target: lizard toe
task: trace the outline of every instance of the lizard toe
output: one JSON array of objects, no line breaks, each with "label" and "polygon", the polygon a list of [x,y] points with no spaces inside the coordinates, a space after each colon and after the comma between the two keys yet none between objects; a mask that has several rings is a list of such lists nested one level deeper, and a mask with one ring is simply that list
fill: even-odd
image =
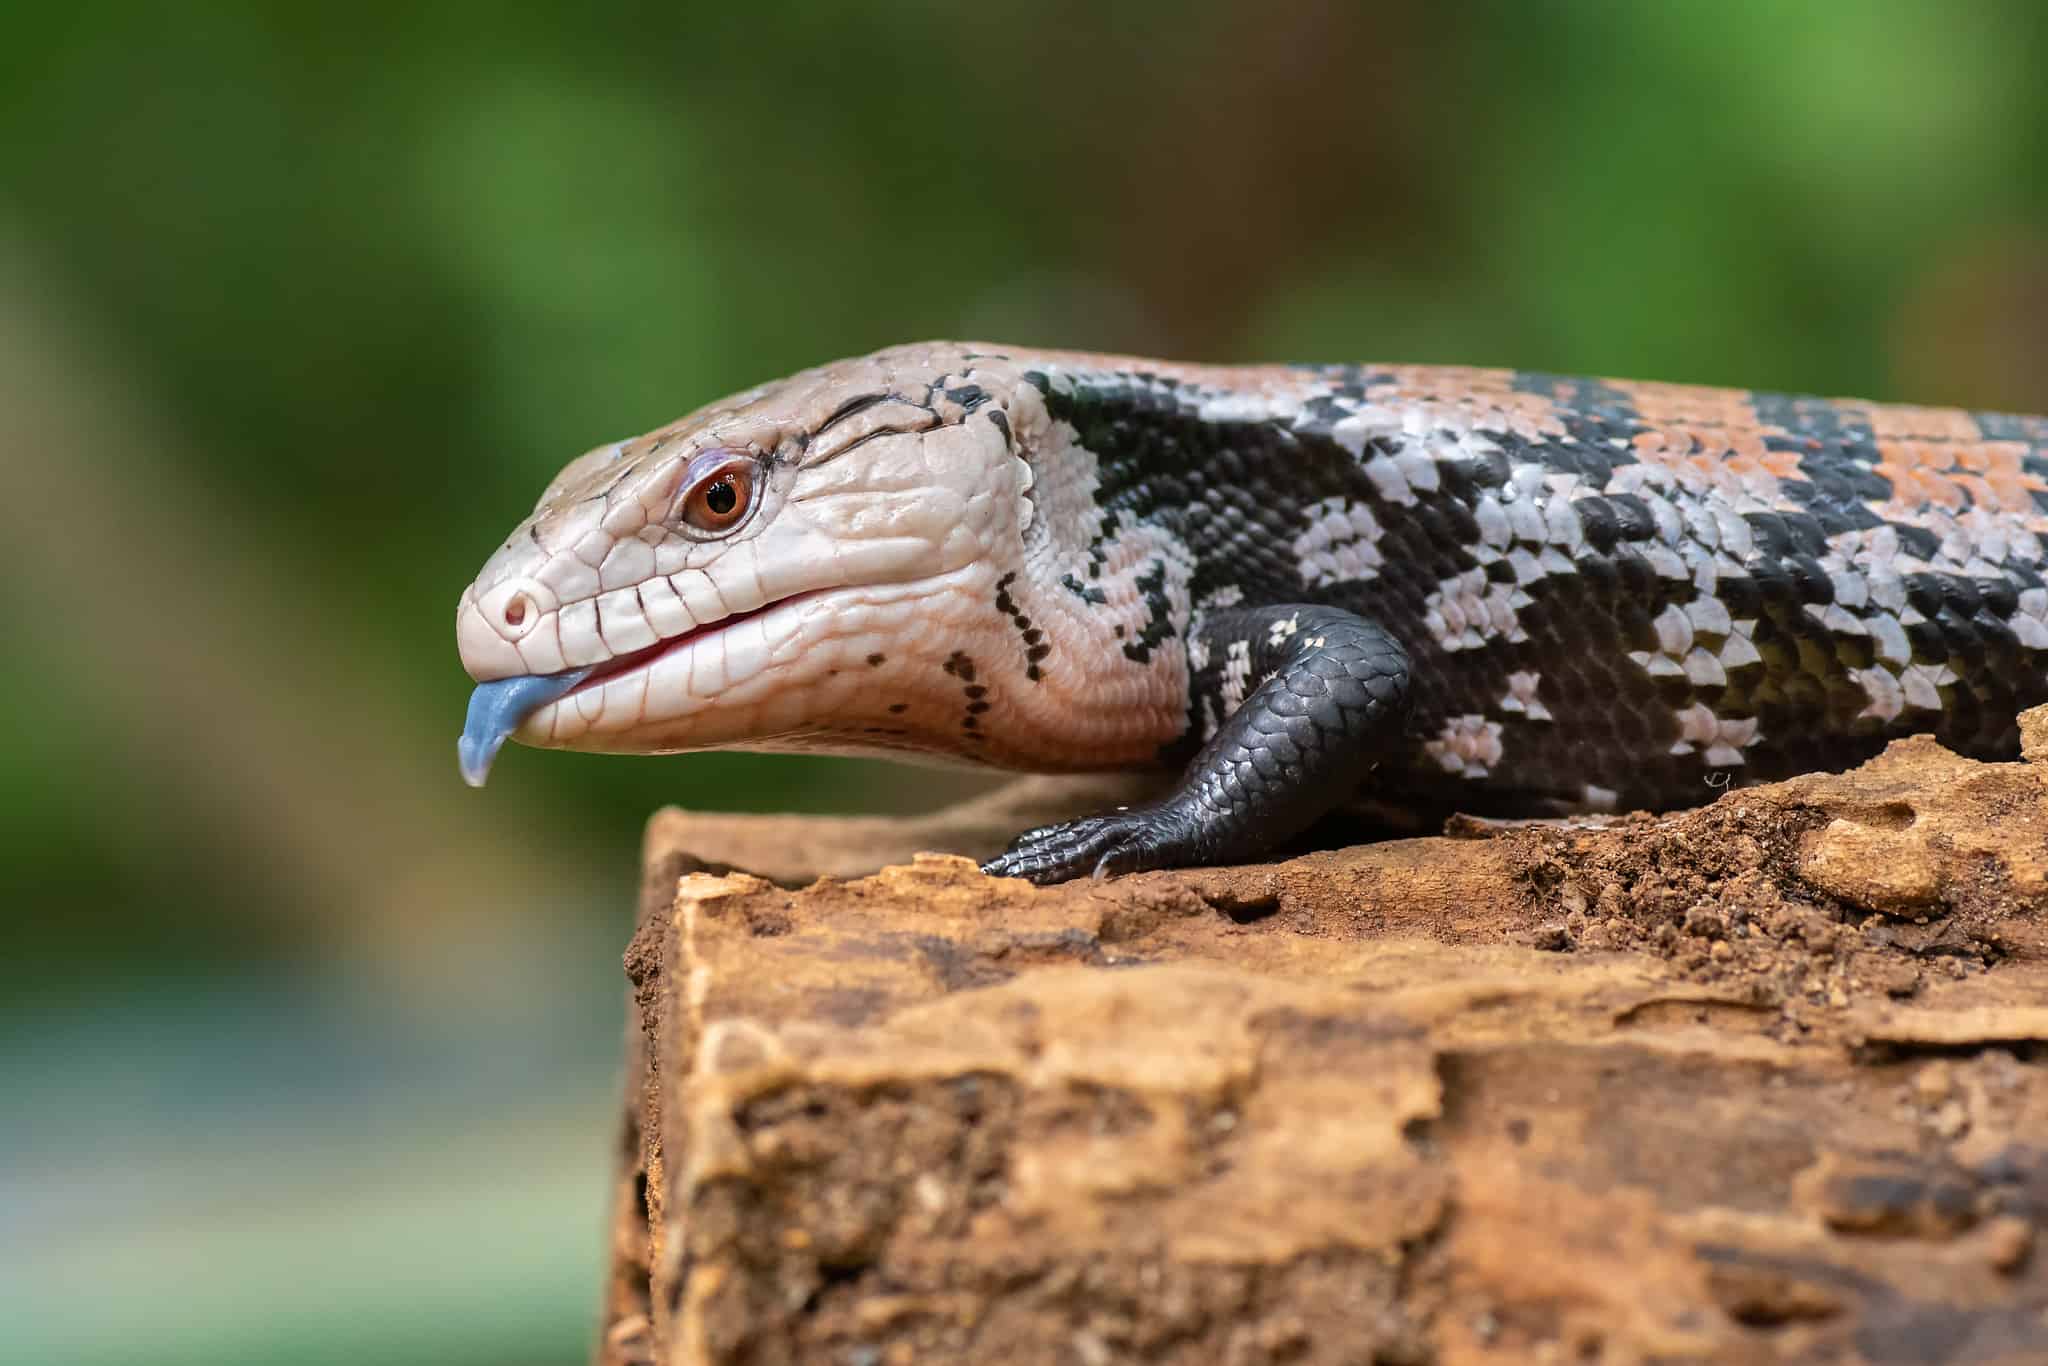
[{"label": "lizard toe", "polygon": [[989,875],[1022,877],[1041,885],[1088,875],[1100,877],[1175,865],[1182,861],[1172,855],[1160,812],[1140,806],[1034,829],[1018,836],[1006,852],[982,866]]}]

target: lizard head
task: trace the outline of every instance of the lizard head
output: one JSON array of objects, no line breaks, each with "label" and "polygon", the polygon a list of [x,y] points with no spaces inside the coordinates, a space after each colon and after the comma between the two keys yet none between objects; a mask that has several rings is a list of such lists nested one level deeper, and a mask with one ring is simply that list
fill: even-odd
[{"label": "lizard head", "polygon": [[1036,397],[1014,366],[967,346],[927,343],[817,368],[718,402],[654,432],[588,451],[566,466],[460,596],[456,629],[462,664],[477,684],[459,749],[465,778],[479,786],[506,737],[539,746],[649,753],[718,748],[944,752],[958,741],[917,733],[946,645],[945,622],[987,610],[997,577],[1017,561],[1030,481],[1008,413],[1014,401]]}]

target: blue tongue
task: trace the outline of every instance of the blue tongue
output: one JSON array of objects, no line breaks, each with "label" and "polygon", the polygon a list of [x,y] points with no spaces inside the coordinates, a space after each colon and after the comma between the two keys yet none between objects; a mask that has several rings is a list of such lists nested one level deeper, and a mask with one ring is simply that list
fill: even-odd
[{"label": "blue tongue", "polygon": [[478,685],[470,698],[465,728],[458,742],[460,766],[465,782],[474,787],[483,787],[494,758],[505,741],[534,711],[564,695],[592,671],[587,668],[554,674],[515,676]]}]

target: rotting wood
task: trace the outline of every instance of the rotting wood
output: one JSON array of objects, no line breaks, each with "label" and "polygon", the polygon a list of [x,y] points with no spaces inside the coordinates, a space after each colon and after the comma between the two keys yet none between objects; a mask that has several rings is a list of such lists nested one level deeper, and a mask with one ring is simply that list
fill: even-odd
[{"label": "rotting wood", "polygon": [[[1038,890],[919,846],[982,854],[1006,825],[999,796],[954,817],[895,825],[661,814],[650,825],[642,925],[627,958],[634,1003],[611,1286],[599,1359],[607,1363],[1754,1361],[1993,1362],[2048,1358],[2048,974],[2048,712],[2028,725],[2029,763],[1978,764],[1910,740],[1859,770],[1735,793],[1701,812],[1587,828],[1522,828],[1364,846],[1259,867],[1158,874]],[[882,872],[794,889],[728,869],[754,865],[789,883],[857,865],[863,850]]]}]

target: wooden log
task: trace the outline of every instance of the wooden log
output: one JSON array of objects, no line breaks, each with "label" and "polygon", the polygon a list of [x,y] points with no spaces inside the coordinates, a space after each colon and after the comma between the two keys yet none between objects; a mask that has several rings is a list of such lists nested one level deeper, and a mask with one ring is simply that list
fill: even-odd
[{"label": "wooden log", "polygon": [[[985,799],[964,822],[865,826],[858,842],[830,822],[659,815],[649,829],[643,921],[625,962],[632,986],[628,1097],[603,1363],[1214,1362],[2040,1362],[2048,1354],[2048,1007],[2048,712],[2029,719],[2029,763],[1977,764],[1910,740],[1857,771],[1734,793],[1702,812],[1589,827],[1521,827],[1352,848],[1262,867],[1148,875],[1039,890],[916,846],[984,848],[1003,813]],[[765,850],[784,881],[805,881],[807,850],[842,873],[860,849],[889,867],[793,889],[730,868]]]}]

